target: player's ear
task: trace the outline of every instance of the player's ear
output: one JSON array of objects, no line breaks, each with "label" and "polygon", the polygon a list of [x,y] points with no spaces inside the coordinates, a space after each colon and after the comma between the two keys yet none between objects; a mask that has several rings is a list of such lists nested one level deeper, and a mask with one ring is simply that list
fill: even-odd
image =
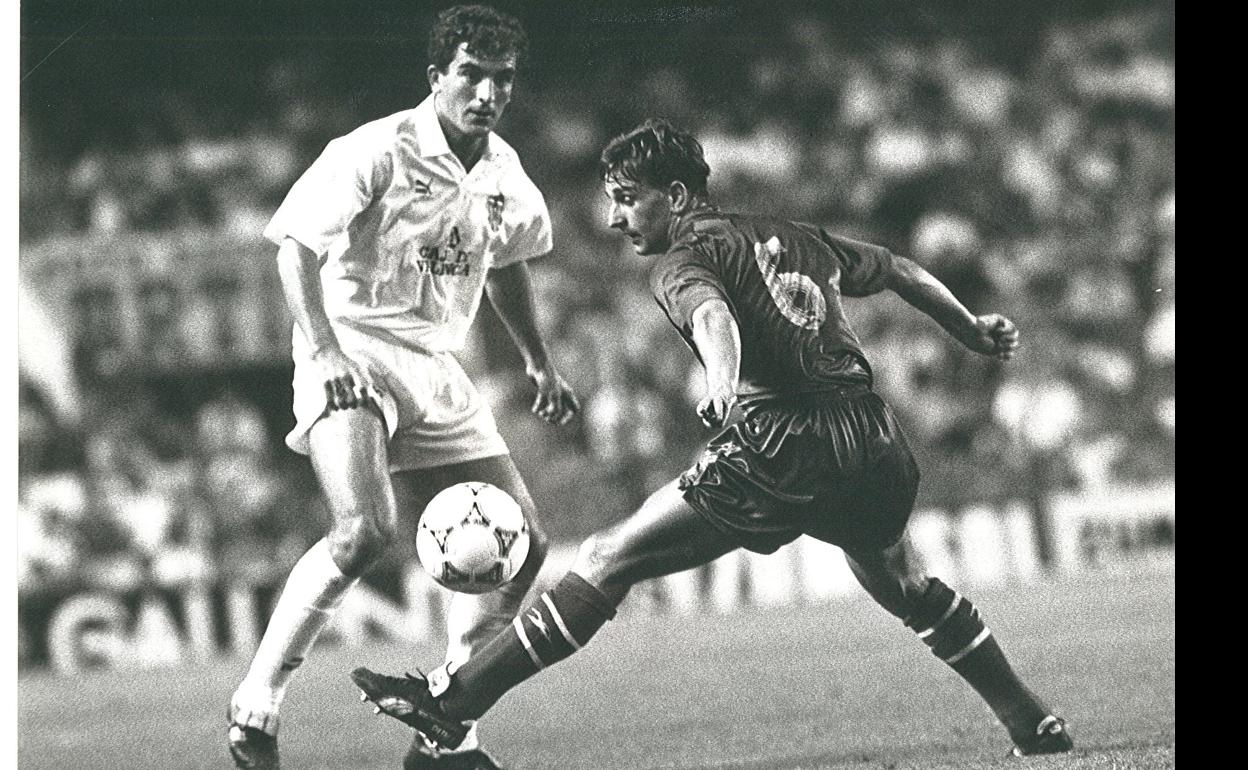
[{"label": "player's ear", "polygon": [[439,89],[439,85],[442,74],[440,70],[434,65],[429,65],[427,69],[427,78],[432,92],[436,93]]},{"label": "player's ear", "polygon": [[668,190],[668,195],[671,213],[682,214],[689,208],[692,198],[686,185],[682,182],[677,180],[670,183]]}]

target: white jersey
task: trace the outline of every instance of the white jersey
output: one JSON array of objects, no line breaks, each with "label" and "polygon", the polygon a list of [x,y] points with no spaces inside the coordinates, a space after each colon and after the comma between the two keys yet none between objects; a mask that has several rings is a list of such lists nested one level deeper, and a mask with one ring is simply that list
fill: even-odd
[{"label": "white jersey", "polygon": [[448,145],[429,96],[420,106],[366,124],[345,136],[332,141],[295,184],[263,233],[275,244],[290,236],[325,259],[321,272],[325,306],[331,321],[432,353],[461,350],[482,296],[487,270],[549,253],[552,247],[550,218],[543,196],[524,171],[514,149],[492,132],[483,156],[468,174]]}]

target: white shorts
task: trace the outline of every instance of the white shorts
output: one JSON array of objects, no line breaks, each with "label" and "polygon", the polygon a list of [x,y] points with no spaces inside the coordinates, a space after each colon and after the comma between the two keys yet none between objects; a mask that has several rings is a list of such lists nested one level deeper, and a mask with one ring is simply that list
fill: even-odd
[{"label": "white shorts", "polygon": [[[388,436],[389,471],[424,469],[508,454],[508,450],[488,406],[452,353],[430,353],[409,348],[339,325],[334,326],[344,353],[372,373]],[[308,434],[314,424],[325,414],[326,396],[322,372],[310,360],[308,345],[297,329],[293,341],[294,374],[293,381],[293,409],[297,426],[286,436],[286,445],[300,454],[309,454]]]}]

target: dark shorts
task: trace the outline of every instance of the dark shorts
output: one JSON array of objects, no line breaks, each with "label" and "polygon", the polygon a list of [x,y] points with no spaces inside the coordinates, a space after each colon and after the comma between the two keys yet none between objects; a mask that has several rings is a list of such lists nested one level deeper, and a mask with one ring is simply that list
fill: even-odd
[{"label": "dark shorts", "polygon": [[733,425],[709,442],[702,458],[679,478],[685,500],[715,527],[736,537],[744,549],[769,554],[805,533],[848,550],[878,550],[898,542],[911,514],[920,473],[892,411],[877,395],[864,386],[852,386],[833,393],[811,394],[752,407],[743,421]]}]

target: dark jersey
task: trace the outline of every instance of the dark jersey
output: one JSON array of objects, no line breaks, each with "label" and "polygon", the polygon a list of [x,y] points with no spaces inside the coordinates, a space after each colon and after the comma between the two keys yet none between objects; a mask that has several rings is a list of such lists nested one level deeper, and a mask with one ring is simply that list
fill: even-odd
[{"label": "dark jersey", "polygon": [[708,299],[723,299],[733,313],[740,330],[742,354],[739,393],[743,402],[833,389],[846,384],[871,384],[870,366],[844,314],[842,296],[864,296],[883,291],[893,256],[887,249],[838,236],[816,226],[763,217],[722,213],[710,208],[683,221],[667,253],[656,262],[650,276],[652,293],[675,327],[701,360],[692,337],[692,311]]}]

